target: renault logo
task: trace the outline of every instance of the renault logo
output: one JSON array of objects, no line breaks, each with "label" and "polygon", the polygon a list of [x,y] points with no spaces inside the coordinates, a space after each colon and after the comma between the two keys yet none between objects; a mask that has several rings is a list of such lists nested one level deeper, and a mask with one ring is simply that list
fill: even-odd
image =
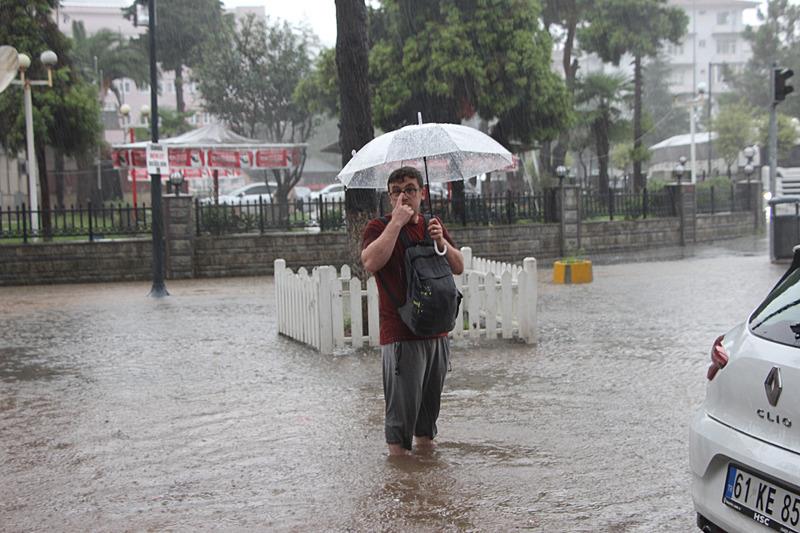
[{"label": "renault logo", "polygon": [[777,367],[773,367],[770,371],[764,383],[766,394],[769,402],[773,407],[777,406],[782,390],[782,383],[780,369]]}]

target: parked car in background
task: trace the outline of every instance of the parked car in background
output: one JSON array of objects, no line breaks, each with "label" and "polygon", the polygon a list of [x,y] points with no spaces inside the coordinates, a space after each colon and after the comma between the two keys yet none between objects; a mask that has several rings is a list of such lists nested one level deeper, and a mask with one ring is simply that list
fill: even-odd
[{"label": "parked car in background", "polygon": [[316,202],[320,197],[327,202],[344,202],[345,198],[345,189],[343,184],[339,183],[335,183],[327,186],[320,190],[311,193],[311,200]]},{"label": "parked car in background", "polygon": [[789,532],[800,532],[800,304],[800,250],[796,250],[793,264],[777,285],[745,322],[716,339],[712,346],[705,401],[696,414],[690,427],[690,460],[692,476],[692,494],[698,527],[704,531],[750,532],[775,530]]},{"label": "parked car in background", "polygon": [[[227,205],[258,204],[260,199],[265,203],[271,203],[273,195],[277,187],[277,183],[271,181],[269,184],[265,183],[253,183],[237,188],[227,194],[219,195],[219,203]],[[202,204],[214,204],[214,197],[201,200]]]},{"label": "parked car in background", "polygon": [[433,182],[429,184],[430,188],[430,195],[431,199],[441,199],[446,200],[449,196],[448,187],[446,183]]}]

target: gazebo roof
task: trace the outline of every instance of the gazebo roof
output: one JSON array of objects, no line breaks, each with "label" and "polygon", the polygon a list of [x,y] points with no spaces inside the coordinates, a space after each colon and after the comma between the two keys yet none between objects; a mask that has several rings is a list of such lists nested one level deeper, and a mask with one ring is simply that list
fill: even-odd
[{"label": "gazebo roof", "polygon": [[[248,149],[271,148],[290,148],[307,146],[304,144],[293,144],[271,143],[249,138],[239,135],[220,124],[212,124],[184,133],[175,137],[160,139],[159,144],[178,147],[209,148],[239,148]],[[134,143],[116,144],[112,148],[146,148],[149,142],[143,141]]]}]

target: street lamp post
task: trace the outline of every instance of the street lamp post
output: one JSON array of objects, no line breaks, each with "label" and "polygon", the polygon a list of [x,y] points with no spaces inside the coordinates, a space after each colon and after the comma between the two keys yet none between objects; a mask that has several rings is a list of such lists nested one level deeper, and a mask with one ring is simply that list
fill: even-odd
[{"label": "street lamp post", "polygon": [[703,102],[705,90],[705,84],[701,82],[697,87],[696,95],[692,99],[690,103],[691,114],[690,119],[690,159],[691,183],[694,184],[697,182],[696,175],[696,144],[695,140],[696,124],[696,107],[698,104]]},{"label": "street lamp post", "polygon": [[560,254],[563,258],[565,254],[565,233],[566,229],[564,212],[565,208],[564,180],[569,170],[564,165],[559,165],[556,169],[556,174],[559,181],[559,204],[560,234]]},{"label": "street lamp post", "polygon": [[32,102],[31,85],[52,87],[52,69],[59,59],[53,51],[47,50],[40,54],[40,62],[46,66],[48,74],[48,80],[32,80],[24,75],[31,64],[31,58],[25,54],[18,54],[19,80],[14,80],[10,83],[23,86],[26,130],[27,164],[28,168],[29,196],[29,211],[31,215],[31,227],[33,235],[38,235],[39,229],[38,213],[39,207],[37,187],[38,183],[38,171],[36,163],[32,108]]},{"label": "street lamp post", "polygon": [[[153,281],[150,296],[155,297],[169,296],[164,281],[164,254],[162,200],[161,195],[161,179],[160,170],[157,169],[151,176],[152,239],[153,267]],[[148,0],[149,62],[150,72],[151,112],[151,139],[153,144],[157,144],[159,140],[158,91],[158,77],[156,53],[156,7],[155,0]]]},{"label": "street lamp post", "polygon": [[713,82],[713,67],[724,67],[727,63],[709,62],[708,65],[708,99],[707,120],[709,133],[708,144],[708,161],[707,166],[709,178],[711,176],[712,168],[712,163],[713,145],[711,137],[712,111],[713,98],[712,94]]}]

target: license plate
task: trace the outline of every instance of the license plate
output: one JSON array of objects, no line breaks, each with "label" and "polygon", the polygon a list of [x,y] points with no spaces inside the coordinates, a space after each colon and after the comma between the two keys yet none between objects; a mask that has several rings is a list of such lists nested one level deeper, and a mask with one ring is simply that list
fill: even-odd
[{"label": "license plate", "polygon": [[723,503],[759,523],[774,530],[786,533],[800,533],[798,529],[800,525],[800,493],[781,484],[750,472],[737,465],[729,464],[723,497]]}]

